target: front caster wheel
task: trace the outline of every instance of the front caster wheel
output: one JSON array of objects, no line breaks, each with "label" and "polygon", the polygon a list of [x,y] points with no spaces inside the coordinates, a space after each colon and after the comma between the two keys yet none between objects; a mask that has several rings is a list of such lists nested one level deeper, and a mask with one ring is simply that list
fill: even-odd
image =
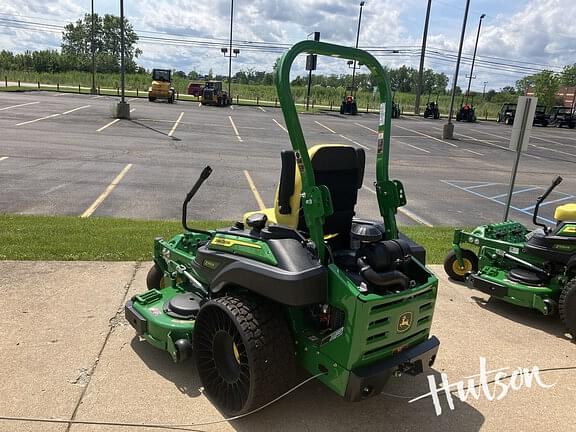
[{"label": "front caster wheel", "polygon": [[208,397],[225,415],[237,415],[246,413],[262,406],[287,390],[291,383],[291,373],[294,369],[294,348],[290,331],[281,309],[276,305],[262,299],[248,296],[226,296],[205,303],[200,310],[196,321],[193,340],[194,344],[193,350],[200,379]]},{"label": "front caster wheel", "polygon": [[154,289],[160,289],[164,288],[164,279],[163,281],[164,274],[161,268],[155,263],[150,269],[147,275],[146,280],[147,287],[149,290]]},{"label": "front caster wheel", "polygon": [[463,266],[461,266],[457,259],[456,254],[453,250],[448,253],[444,261],[444,269],[450,278],[456,281],[464,281],[468,273],[478,271],[478,258],[475,253],[467,249],[462,249]]}]

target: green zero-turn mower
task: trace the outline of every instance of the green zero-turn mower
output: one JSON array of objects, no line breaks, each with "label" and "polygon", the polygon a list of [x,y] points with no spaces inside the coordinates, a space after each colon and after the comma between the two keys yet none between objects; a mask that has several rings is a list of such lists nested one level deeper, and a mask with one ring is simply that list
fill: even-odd
[{"label": "green zero-turn mower", "polygon": [[[281,152],[282,168],[274,208],[248,213],[231,228],[203,232],[186,226],[186,207],[212,169],[206,167],[184,201],[182,218],[184,232],[170,239],[156,238],[154,246],[154,265],[147,276],[148,291],[132,297],[125,307],[126,317],[138,334],[154,346],[168,352],[175,362],[193,356],[206,395],[227,415],[246,413],[261,406],[289,389],[298,365],[348,401],[358,401],[380,393],[390,376],[421,373],[433,364],[439,347],[439,340],[430,334],[438,283],[437,279],[425,266],[425,250],[398,232],[395,216],[398,207],[407,203],[402,183],[388,178],[391,94],[384,70],[373,56],[361,50],[313,41],[303,41],[294,46],[281,57],[277,74],[277,90],[293,149]],[[307,149],[290,90],[289,72],[294,59],[301,53],[317,54],[358,60],[369,67],[378,86],[381,106],[376,159],[376,190],[382,220],[374,222],[355,218],[354,208],[363,180],[365,156],[363,149],[342,145],[320,145]]]},{"label": "green zero-turn mower", "polygon": [[[445,258],[444,269],[451,278],[458,281],[467,281],[468,286],[515,305],[536,309],[546,315],[551,315],[558,311],[563,322],[569,332],[576,337],[576,204],[566,204],[556,207],[554,216],[557,222],[556,226],[551,228],[538,221],[538,212],[541,204],[558,184],[562,181],[562,177],[557,177],[543,195],[537,198],[533,216],[533,224],[540,227],[532,231],[518,222],[510,221],[479,226],[470,232],[459,230],[455,231],[452,249]],[[468,244],[479,249],[478,255],[471,250],[463,248],[461,244]]]}]

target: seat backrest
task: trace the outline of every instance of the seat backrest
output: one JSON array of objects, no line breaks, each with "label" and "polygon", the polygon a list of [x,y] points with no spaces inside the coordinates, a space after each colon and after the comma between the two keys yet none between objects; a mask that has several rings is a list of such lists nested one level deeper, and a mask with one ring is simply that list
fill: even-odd
[{"label": "seat backrest", "polygon": [[[358,189],[362,187],[365,162],[365,150],[345,145],[318,145],[309,149],[309,154],[314,172],[315,180],[317,185],[325,185],[330,192],[334,213],[326,218],[324,229],[325,234],[349,233],[357,199]],[[294,151],[282,151],[282,168],[280,181],[275,200],[275,214],[277,223],[283,224],[306,231],[306,227],[300,203],[301,185],[300,171],[296,168]]]}]

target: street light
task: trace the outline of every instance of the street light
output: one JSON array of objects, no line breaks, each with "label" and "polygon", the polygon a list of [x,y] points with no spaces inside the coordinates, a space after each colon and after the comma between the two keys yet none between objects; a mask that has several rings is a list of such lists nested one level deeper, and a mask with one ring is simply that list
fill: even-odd
[{"label": "street light", "polygon": [[120,64],[121,86],[121,101],[117,104],[116,117],[122,119],[130,119],[130,106],[125,100],[125,36],[124,13],[124,1],[120,0]]},{"label": "street light", "polygon": [[486,86],[488,82],[486,81],[484,81],[483,84],[483,91],[482,98],[484,101],[485,96]]},{"label": "street light", "polygon": [[91,0],[91,45],[92,67],[92,83],[91,94],[97,94],[95,83],[95,48],[94,37],[95,37],[94,33],[95,29],[94,4],[94,0]]},{"label": "street light", "polygon": [[229,51],[229,55],[226,54],[227,51],[221,50],[223,52],[224,56],[229,58],[229,63],[228,84],[228,95],[232,100],[231,87],[231,76],[232,56],[237,57],[240,51],[239,49],[232,49],[233,33],[233,20],[234,0],[231,0],[230,23],[230,28]]},{"label": "street light", "polygon": [[[361,1],[360,4],[359,17],[358,21],[357,34],[355,48],[358,48],[359,36],[361,23],[362,13],[363,6],[365,5],[365,1]],[[353,96],[354,88],[354,84],[356,65],[356,60],[354,60],[353,63],[352,83],[351,84],[351,96]]]},{"label": "street light", "polygon": [[423,71],[425,56],[428,29],[431,6],[431,0],[428,0],[427,10],[426,15],[423,35],[421,53],[417,86],[416,92],[415,107],[414,114],[419,115],[420,113],[420,99],[422,91],[423,85]]},{"label": "street light", "polygon": [[471,83],[473,76],[473,72],[475,60],[477,49],[481,27],[482,21],[485,17],[487,15],[483,14],[480,17],[478,27],[476,40],[473,54],[473,58],[472,60],[470,73],[467,91],[466,94],[466,100],[468,100],[469,95],[470,91]]},{"label": "street light", "polygon": [[453,82],[453,86],[452,90],[450,107],[449,111],[448,122],[443,127],[443,133],[442,135],[443,139],[453,139],[454,126],[452,122],[453,109],[454,105],[455,95],[458,79],[458,75],[465,32],[470,2],[470,0],[466,0],[466,4],[465,9],[462,27],[458,54]]}]

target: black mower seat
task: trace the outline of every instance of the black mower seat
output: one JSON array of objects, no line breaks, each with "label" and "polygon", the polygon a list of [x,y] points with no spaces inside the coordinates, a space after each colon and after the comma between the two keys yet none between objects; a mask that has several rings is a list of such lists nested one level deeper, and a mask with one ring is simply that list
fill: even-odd
[{"label": "black mower seat", "polygon": [[550,280],[545,274],[534,272],[520,268],[514,268],[509,271],[507,276],[509,280],[520,283],[533,286],[539,286],[545,284]]},{"label": "black mower seat", "polygon": [[[324,185],[330,190],[334,213],[326,218],[323,231],[326,235],[342,233],[350,231],[359,189],[362,187],[364,173],[365,159],[364,150],[350,146],[336,144],[315,145],[308,150],[317,185]],[[282,167],[280,181],[276,194],[273,208],[269,208],[256,212],[249,212],[244,215],[244,220],[256,213],[265,213],[269,223],[277,223],[301,230],[306,231],[306,228],[300,202],[301,186],[300,172],[296,167],[296,162],[294,152],[290,150],[281,152]]]}]

